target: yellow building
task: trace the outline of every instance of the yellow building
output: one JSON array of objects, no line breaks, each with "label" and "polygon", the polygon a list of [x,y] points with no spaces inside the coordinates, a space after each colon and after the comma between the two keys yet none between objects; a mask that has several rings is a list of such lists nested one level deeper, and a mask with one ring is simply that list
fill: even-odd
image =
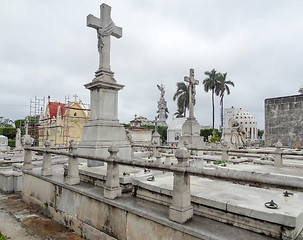
[{"label": "yellow building", "polygon": [[43,147],[45,140],[50,140],[52,146],[67,145],[71,139],[79,143],[82,138],[82,128],[87,122],[90,116],[90,112],[89,109],[86,109],[82,102],[77,100],[77,95],[74,94],[75,100],[66,104],[60,103],[56,101],[51,103],[50,97],[43,116],[43,112],[40,117],[39,124],[39,145]]}]

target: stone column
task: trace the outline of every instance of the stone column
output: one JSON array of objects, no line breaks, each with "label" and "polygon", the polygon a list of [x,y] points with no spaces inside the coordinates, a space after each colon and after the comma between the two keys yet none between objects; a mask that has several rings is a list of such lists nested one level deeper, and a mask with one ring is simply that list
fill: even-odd
[{"label": "stone column", "polygon": [[[31,170],[33,169],[32,158],[32,151],[30,150],[25,150],[24,153],[24,160],[23,169],[27,170]],[[24,138],[24,144],[25,148],[27,148],[31,147],[32,141],[31,137],[29,135],[25,135]]]},{"label": "stone column", "polygon": [[[107,164],[107,170],[106,181],[104,189],[104,197],[110,199],[114,199],[121,196],[121,190],[119,178],[119,166],[117,163],[109,162]],[[110,155],[108,158],[110,160],[115,160],[119,157],[117,155],[119,150],[117,146],[113,145],[108,148]]]},{"label": "stone column", "polygon": [[282,144],[280,138],[277,143],[275,145],[276,149],[275,151],[275,155],[274,166],[277,167],[283,167],[282,155],[282,151],[281,149],[283,145]]},{"label": "stone column", "polygon": [[[169,219],[179,223],[183,223],[191,219],[193,215],[193,206],[191,206],[190,182],[190,176],[186,173],[174,173],[174,178],[172,198],[172,204],[169,209]],[[183,147],[177,150],[175,154],[176,158],[177,158],[178,162],[177,166],[187,167],[189,165],[188,163],[189,153],[187,149]]]},{"label": "stone column", "polygon": [[157,146],[158,146],[158,142],[155,140],[153,140],[152,143],[152,151],[153,157],[155,157],[156,158],[159,154]]},{"label": "stone column", "polygon": [[[43,153],[43,162],[41,171],[41,175],[44,176],[50,176],[52,175],[52,171],[51,154],[49,153],[45,153],[47,152]],[[48,140],[46,140],[44,146],[45,144],[45,150],[49,150],[51,145],[51,142]]]},{"label": "stone column", "polygon": [[[76,157],[69,157],[68,160],[68,170],[66,180],[65,179],[66,184],[71,185],[75,185],[80,183],[79,171],[78,164],[78,158]],[[69,141],[70,145],[69,148],[69,152],[70,154],[74,154],[77,148],[77,146],[76,142],[73,141],[75,140],[71,140]]]},{"label": "stone column", "polygon": [[228,144],[227,142],[223,142],[222,144],[223,146],[221,160],[223,161],[227,160],[228,162],[229,158],[228,148]]}]

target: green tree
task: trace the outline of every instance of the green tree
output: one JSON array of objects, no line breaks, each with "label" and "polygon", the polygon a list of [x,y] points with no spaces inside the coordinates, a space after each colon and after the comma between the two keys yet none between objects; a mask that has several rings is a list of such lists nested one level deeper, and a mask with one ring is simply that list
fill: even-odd
[{"label": "green tree", "polygon": [[[207,142],[209,138],[209,136],[212,136],[213,134],[213,129],[200,129],[200,136],[203,136],[204,137],[204,141]],[[214,137],[215,136],[221,137],[221,133],[217,130],[219,129],[215,129],[215,133]]]},{"label": "green tree", "polygon": [[166,143],[167,139],[167,131],[168,127],[164,126],[158,126],[158,129],[157,130],[161,137],[161,140],[163,144]]},{"label": "green tree", "polygon": [[[168,127],[164,126],[157,126],[157,132],[160,134],[162,143],[165,143],[167,140],[167,131]],[[140,127],[150,128],[148,129],[153,129],[152,134],[154,133],[155,129],[155,125],[143,125]]]},{"label": "green tree", "polygon": [[180,113],[183,112],[183,116],[186,117],[186,110],[188,109],[189,105],[189,90],[188,85],[187,85],[183,82],[177,82],[177,89],[173,97],[174,102],[176,100],[177,100],[178,114],[180,118]]},{"label": "green tree", "polygon": [[216,91],[216,95],[220,97],[220,118],[221,122],[220,127],[220,131],[222,131],[223,123],[223,110],[224,106],[223,101],[225,93],[226,92],[228,96],[230,93],[230,89],[229,85],[234,87],[235,86],[233,82],[229,80],[226,80],[227,73],[221,74],[220,72],[218,75],[218,85],[215,90]]},{"label": "green tree", "polygon": [[206,71],[205,74],[208,77],[203,81],[204,89],[206,92],[211,91],[212,95],[212,122],[213,136],[215,135],[214,124],[215,120],[215,116],[214,114],[215,110],[214,101],[214,96],[217,88],[219,84],[219,82],[220,74],[215,71],[217,70],[213,69],[212,71]]},{"label": "green tree", "polygon": [[12,127],[0,127],[0,135],[4,135],[5,136],[9,138],[7,139],[14,139],[16,134],[16,128]]},{"label": "green tree", "polygon": [[39,132],[38,128],[39,124],[39,115],[35,115],[37,116],[29,116],[24,119],[15,120],[15,124],[16,128],[20,128],[21,132],[21,135],[23,135],[25,134],[26,122],[26,118],[27,118],[29,122],[28,123],[28,134],[32,137],[34,138],[34,145],[39,145]]},{"label": "green tree", "polygon": [[261,138],[262,138],[263,134],[264,134],[264,130],[262,130],[258,129],[258,137]]}]

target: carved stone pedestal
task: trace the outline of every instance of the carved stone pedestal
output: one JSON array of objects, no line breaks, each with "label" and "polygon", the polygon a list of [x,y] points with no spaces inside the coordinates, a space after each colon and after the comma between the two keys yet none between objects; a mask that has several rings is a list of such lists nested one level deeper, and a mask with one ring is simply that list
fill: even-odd
[{"label": "carved stone pedestal", "polygon": [[[129,142],[127,139],[124,126],[120,124],[117,118],[118,112],[118,91],[122,89],[124,85],[117,84],[113,77],[109,74],[106,73],[97,77],[91,82],[85,85],[91,92],[91,115],[87,125],[85,125],[83,129],[82,140],[78,147],[77,152],[78,153],[94,156],[104,157],[105,158],[109,156],[108,148],[114,144],[119,148],[118,156],[123,159],[131,159],[131,147]],[[103,163],[89,160],[87,165],[90,167],[103,165]]]},{"label": "carved stone pedestal", "polygon": [[[205,146],[202,135],[201,137],[200,135],[200,131],[201,127],[199,123],[197,121],[195,117],[188,117],[182,127],[182,137],[181,137],[179,142],[180,146],[188,145],[189,148],[201,148]],[[185,141],[185,145],[184,143]]]},{"label": "carved stone pedestal", "polygon": [[[175,171],[174,176],[173,188],[172,199],[172,204],[169,209],[169,219],[176,222],[181,223],[181,224],[191,219],[193,215],[193,207],[191,204],[190,181],[190,177],[187,173],[181,174],[183,173],[176,173]],[[184,167],[189,166],[188,162],[189,154],[188,150],[185,148],[179,148],[175,155],[178,161],[177,166]]]}]

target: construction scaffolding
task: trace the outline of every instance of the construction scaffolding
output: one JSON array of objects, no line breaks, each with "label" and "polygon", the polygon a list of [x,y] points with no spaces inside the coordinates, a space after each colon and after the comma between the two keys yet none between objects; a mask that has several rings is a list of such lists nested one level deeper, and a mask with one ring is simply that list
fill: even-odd
[{"label": "construction scaffolding", "polygon": [[82,128],[87,122],[90,116],[89,111],[90,113],[89,104],[84,103],[80,100],[77,101],[77,95],[74,95],[75,101],[70,101],[68,96],[65,97],[64,103],[56,102],[51,102],[49,96],[47,102],[45,106],[45,98],[41,99],[36,98],[31,103],[30,112],[31,118],[36,123],[29,127],[30,131],[29,133],[35,140],[35,146],[43,146],[46,140],[50,140],[52,146],[67,146],[70,140],[72,139],[78,142],[81,141],[82,133]]},{"label": "construction scaffolding", "polygon": [[45,102],[45,98],[37,98],[36,95],[34,99],[30,99],[30,113],[28,118],[29,122],[29,134],[34,140],[34,146],[39,146],[39,123],[41,112],[44,112]]}]

